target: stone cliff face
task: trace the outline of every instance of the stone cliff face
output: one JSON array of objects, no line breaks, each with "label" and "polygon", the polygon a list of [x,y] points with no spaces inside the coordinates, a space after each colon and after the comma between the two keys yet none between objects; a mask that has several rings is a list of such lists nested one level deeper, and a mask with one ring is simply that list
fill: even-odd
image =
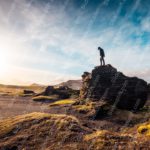
[{"label": "stone cliff face", "polygon": [[108,66],[101,66],[95,67],[92,71],[92,73],[85,72],[82,76],[82,81],[83,83],[82,88],[80,92],[80,99],[84,99],[92,101],[105,101],[114,106],[122,109],[133,110],[137,110],[143,107],[147,100],[148,94],[148,87],[147,83],[143,80],[136,77],[128,77],[123,74],[123,73],[116,71],[118,70],[114,68],[110,65],[106,65]]}]

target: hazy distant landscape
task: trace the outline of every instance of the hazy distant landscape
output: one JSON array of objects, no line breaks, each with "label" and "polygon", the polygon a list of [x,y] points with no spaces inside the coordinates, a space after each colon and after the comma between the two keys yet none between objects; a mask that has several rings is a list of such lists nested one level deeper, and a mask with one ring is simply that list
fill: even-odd
[{"label": "hazy distant landscape", "polygon": [[[46,86],[35,84],[33,84],[29,86],[24,86],[6,85],[0,85],[0,118],[2,119],[15,116],[33,112],[49,112],[49,109],[48,104],[42,103],[37,103],[32,100],[34,94],[24,94],[24,90],[34,91],[36,95],[37,94],[41,93],[45,90]],[[81,80],[69,80],[69,81],[61,83],[55,86],[66,86],[71,87],[74,89],[80,89],[81,87]]]}]

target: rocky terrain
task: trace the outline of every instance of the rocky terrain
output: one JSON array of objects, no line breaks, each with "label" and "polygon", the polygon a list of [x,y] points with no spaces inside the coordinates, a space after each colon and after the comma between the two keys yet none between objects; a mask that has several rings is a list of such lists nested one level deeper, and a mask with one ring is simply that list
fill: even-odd
[{"label": "rocky terrain", "polygon": [[143,80],[136,77],[128,77],[110,65],[102,66],[95,67],[91,73],[85,72],[82,77],[82,85],[80,93],[78,89],[72,89],[71,82],[69,88],[67,85],[51,86],[45,87],[37,91],[31,88],[22,88],[22,92],[14,96],[13,94],[3,95],[0,98],[0,109],[2,118],[0,121],[0,150],[79,150],[110,150],[114,149],[119,150],[133,149],[138,150],[149,150],[150,144],[150,110],[149,85]]},{"label": "rocky terrain", "polygon": [[55,85],[59,87],[60,86],[66,86],[72,89],[76,90],[80,90],[82,86],[82,80],[70,80],[65,82],[64,82],[57,85]]},{"label": "rocky terrain", "polygon": [[114,106],[122,109],[133,110],[137,110],[143,107],[147,100],[148,96],[148,87],[147,83],[143,80],[136,77],[128,77],[117,71],[118,70],[114,68],[110,65],[106,65],[108,66],[103,66],[97,67],[93,70],[91,74],[86,72],[82,75],[83,81],[83,86],[81,90],[81,94],[80,95],[81,99],[88,99],[94,101],[106,101]]}]

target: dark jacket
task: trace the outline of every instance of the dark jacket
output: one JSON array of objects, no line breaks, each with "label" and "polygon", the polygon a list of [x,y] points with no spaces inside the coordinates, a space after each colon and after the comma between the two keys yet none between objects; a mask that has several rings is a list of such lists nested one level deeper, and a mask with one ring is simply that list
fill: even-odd
[{"label": "dark jacket", "polygon": [[101,57],[105,57],[105,54],[103,49],[100,49],[100,55]]}]

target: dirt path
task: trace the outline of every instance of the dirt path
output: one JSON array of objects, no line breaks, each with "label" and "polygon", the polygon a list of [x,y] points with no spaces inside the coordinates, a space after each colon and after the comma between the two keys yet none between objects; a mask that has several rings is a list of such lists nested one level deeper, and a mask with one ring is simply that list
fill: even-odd
[{"label": "dirt path", "polygon": [[0,96],[0,119],[2,119],[18,115],[20,115],[33,112],[48,112],[49,108],[48,109],[48,104],[43,103],[39,103],[32,101],[31,97],[21,97],[5,96]]}]

